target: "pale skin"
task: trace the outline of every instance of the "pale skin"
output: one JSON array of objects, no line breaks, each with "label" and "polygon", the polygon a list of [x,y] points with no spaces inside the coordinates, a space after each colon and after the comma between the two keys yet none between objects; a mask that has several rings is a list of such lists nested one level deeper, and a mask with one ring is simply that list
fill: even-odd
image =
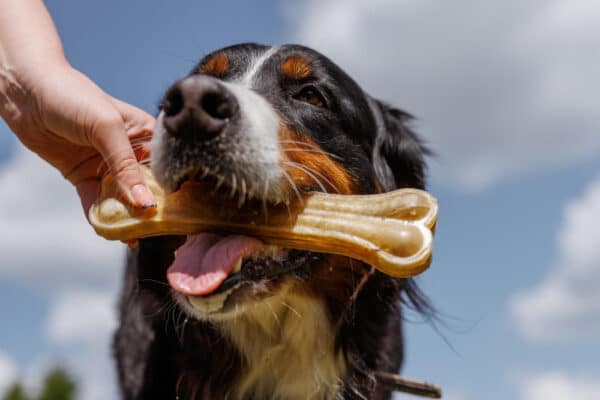
[{"label": "pale skin", "polygon": [[75,186],[85,212],[97,197],[100,178],[107,169],[113,173],[122,196],[130,205],[151,209],[155,208],[155,199],[146,186],[139,168],[138,160],[148,148],[133,148],[131,142],[150,137],[155,121],[153,117],[136,107],[114,98],[103,91],[86,76],[70,66],[64,54],[61,42],[51,18],[42,0],[0,0],[0,115],[23,144],[56,168]]}]

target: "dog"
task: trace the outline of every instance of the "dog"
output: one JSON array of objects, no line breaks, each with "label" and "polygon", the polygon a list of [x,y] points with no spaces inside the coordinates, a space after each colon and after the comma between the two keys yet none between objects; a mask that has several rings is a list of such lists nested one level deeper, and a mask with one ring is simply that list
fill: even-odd
[{"label": "dog", "polygon": [[[207,232],[196,235],[146,238],[130,253],[120,305],[120,325],[113,341],[123,398],[128,400],[267,399],[389,399],[392,393],[377,380],[377,372],[397,373],[403,361],[402,313],[404,304],[428,313],[428,301],[412,280],[388,277],[361,262],[340,256],[267,246],[253,237]],[[173,192],[188,181],[208,182],[216,191],[228,193],[240,201],[265,205],[287,203],[306,193],[317,191],[347,194],[377,193],[404,187],[424,188],[427,150],[409,126],[413,117],[366,94],[353,79],[325,56],[302,45],[271,46],[243,44],[220,49],[204,57],[189,75],[173,84],[163,97],[152,141],[152,171],[163,188]]]}]

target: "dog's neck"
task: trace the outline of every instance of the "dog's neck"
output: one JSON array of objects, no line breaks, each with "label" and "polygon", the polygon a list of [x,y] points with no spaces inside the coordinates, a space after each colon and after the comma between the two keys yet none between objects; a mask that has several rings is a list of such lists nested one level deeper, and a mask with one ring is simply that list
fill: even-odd
[{"label": "dog's neck", "polygon": [[219,327],[241,353],[243,361],[243,365],[233,398],[286,399],[292,400],[321,399],[339,399],[342,381],[346,372],[346,365],[342,352],[335,349],[335,328],[327,317],[324,306],[319,300],[284,292],[278,295],[249,306],[243,314],[232,320],[217,323]]}]

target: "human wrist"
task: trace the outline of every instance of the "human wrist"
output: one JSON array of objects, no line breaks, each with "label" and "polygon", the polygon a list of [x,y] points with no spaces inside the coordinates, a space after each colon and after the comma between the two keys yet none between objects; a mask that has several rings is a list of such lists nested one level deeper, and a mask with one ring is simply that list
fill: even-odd
[{"label": "human wrist", "polygon": [[42,1],[38,0],[0,0],[0,113],[5,119],[9,119],[18,107],[37,84],[37,80],[47,77],[50,71],[68,66],[60,40],[53,23]]},{"label": "human wrist", "polygon": [[22,115],[22,105],[27,98],[28,91],[22,81],[17,69],[0,54],[0,115],[11,128]]},{"label": "human wrist", "polygon": [[0,59],[0,115],[11,127],[15,124],[22,123],[26,116],[32,116],[36,110],[37,105],[37,96],[42,92],[47,80],[58,76],[70,67],[66,60],[57,59],[42,63],[33,59],[26,66]]},{"label": "human wrist", "polygon": [[7,64],[15,68],[27,67],[31,62],[40,61],[45,62],[64,58],[64,54],[61,41],[53,22],[42,0],[0,0],[0,63]]}]

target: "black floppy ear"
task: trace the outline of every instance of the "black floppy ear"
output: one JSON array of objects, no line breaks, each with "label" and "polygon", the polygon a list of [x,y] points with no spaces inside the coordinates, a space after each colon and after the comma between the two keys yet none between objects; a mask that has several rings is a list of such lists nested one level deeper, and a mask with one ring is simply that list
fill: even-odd
[{"label": "black floppy ear", "polygon": [[424,158],[429,153],[416,134],[408,126],[413,119],[411,115],[403,111],[389,106],[374,99],[371,103],[377,126],[377,131],[373,153],[373,163],[374,169],[384,191],[392,190],[397,188],[410,187],[424,189],[426,166]]}]

